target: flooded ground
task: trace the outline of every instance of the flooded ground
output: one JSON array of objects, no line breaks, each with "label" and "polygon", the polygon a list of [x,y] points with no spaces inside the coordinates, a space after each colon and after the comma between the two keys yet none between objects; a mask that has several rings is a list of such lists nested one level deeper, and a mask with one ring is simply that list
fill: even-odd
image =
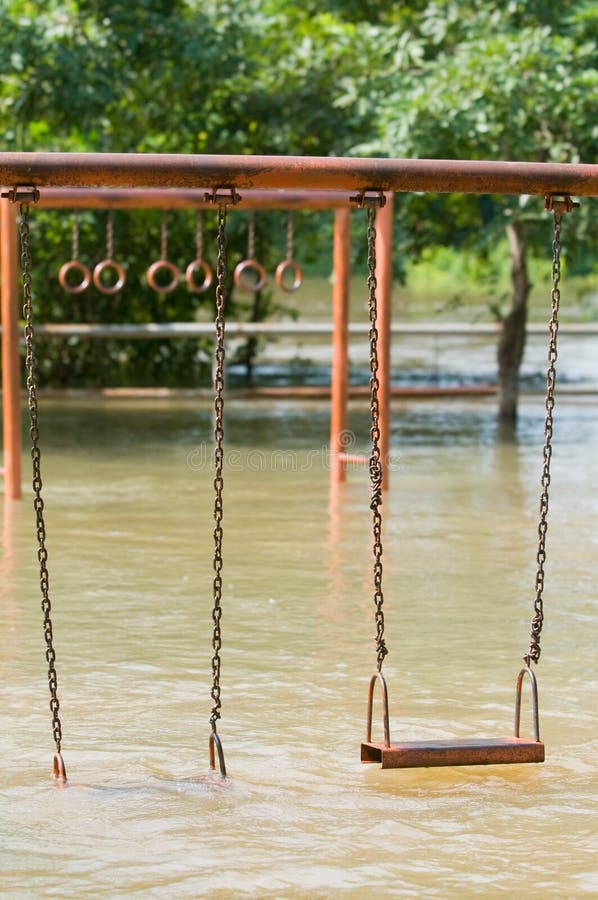
[{"label": "flooded ground", "polygon": [[[0,792],[2,895],[13,898],[382,897],[596,896],[597,707],[595,670],[598,441],[596,401],[563,397],[557,415],[545,599],[546,620],[539,677],[542,735],[548,751],[545,765],[388,771],[359,763],[368,678],[375,669],[367,474],[355,469],[335,497],[328,492],[327,405],[227,403],[221,734],[231,779],[224,788],[184,780],[207,772],[211,674],[211,535],[210,408],[206,401],[48,401],[42,404],[43,461],[64,757],[72,784],[61,791],[50,780],[52,749],[31,502],[3,506],[0,646],[3,778]],[[516,443],[497,441],[494,398],[474,401],[398,403],[394,406],[392,486],[384,506],[387,662],[393,738],[510,735],[514,682],[527,642],[533,595],[543,414],[541,398],[524,400]],[[367,409],[355,404],[350,419],[357,450],[367,445]]]}]

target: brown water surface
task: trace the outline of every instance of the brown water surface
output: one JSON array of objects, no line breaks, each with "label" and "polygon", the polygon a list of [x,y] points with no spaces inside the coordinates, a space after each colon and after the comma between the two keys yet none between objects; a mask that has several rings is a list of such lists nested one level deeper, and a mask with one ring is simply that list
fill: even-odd
[{"label": "brown water surface", "polygon": [[[202,401],[148,403],[53,401],[42,404],[43,461],[54,622],[66,763],[72,786],[60,791],[49,778],[52,750],[31,502],[3,505],[0,685],[3,711],[0,846],[3,896],[79,898],[316,897],[596,897],[597,705],[596,701],[598,416],[595,402],[565,399],[558,409],[551,500],[542,662],[538,668],[542,735],[548,750],[545,765],[386,771],[359,763],[368,679],[374,668],[370,519],[365,470],[351,471],[348,484],[332,498],[328,491],[327,408],[317,404],[227,405],[221,734],[231,779],[223,788],[184,780],[206,772],[211,669],[212,491],[210,464],[211,409]],[[497,440],[494,398],[484,401],[396,405],[394,418],[392,486],[385,503],[385,602],[393,737],[503,736],[511,733],[514,682],[527,639],[533,596],[543,418],[542,401],[524,402],[516,443]],[[357,405],[350,416],[358,451],[367,441],[366,410]]]}]

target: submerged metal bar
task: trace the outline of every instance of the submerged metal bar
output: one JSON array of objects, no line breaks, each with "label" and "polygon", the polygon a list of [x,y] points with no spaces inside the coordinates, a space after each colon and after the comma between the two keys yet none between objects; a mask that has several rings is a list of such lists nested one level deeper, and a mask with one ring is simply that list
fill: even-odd
[{"label": "submerged metal bar", "polygon": [[310,190],[349,190],[372,189],[400,192],[455,192],[485,194],[548,194],[561,193],[582,196],[598,196],[598,165],[555,163],[369,158],[226,155],[192,155],[121,153],[0,153],[0,185],[26,184],[39,186],[110,187],[214,188]]}]

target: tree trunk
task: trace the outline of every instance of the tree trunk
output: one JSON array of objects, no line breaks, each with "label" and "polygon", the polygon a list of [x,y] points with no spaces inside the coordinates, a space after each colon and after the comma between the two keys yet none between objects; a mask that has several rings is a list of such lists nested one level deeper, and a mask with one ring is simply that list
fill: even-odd
[{"label": "tree trunk", "polygon": [[519,391],[519,372],[525,347],[528,297],[532,286],[528,278],[527,263],[527,247],[523,238],[524,225],[519,222],[509,222],[506,229],[511,263],[512,307],[503,320],[503,325],[498,346],[499,410],[499,420],[506,424],[516,422]]}]

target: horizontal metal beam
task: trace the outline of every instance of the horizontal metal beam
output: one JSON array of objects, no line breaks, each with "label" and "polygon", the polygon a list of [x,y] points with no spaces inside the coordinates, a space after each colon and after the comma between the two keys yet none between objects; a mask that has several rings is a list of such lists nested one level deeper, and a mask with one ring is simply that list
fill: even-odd
[{"label": "horizontal metal beam", "polygon": [[[206,209],[214,206],[205,198],[209,188],[201,188],[119,188],[46,188],[41,191],[39,206],[48,209]],[[277,210],[305,209],[316,210],[329,210],[351,206],[351,191],[313,191],[250,190],[244,191],[241,204],[244,209]]]},{"label": "horizontal metal beam", "polygon": [[[75,337],[85,339],[159,339],[172,338],[176,339],[214,337],[214,325],[210,322],[173,322],[169,323],[121,324],[57,323],[35,325],[36,335],[60,338]],[[270,337],[331,337],[334,325],[330,322],[229,322],[226,326],[226,336],[234,338],[255,336]],[[500,323],[395,323],[390,327],[394,336],[401,337],[480,337],[497,335],[501,329]],[[575,324],[564,324],[559,327],[559,334],[566,336],[589,337],[598,336],[598,323]],[[370,326],[365,323],[349,323],[349,334],[358,337],[367,336]],[[534,323],[528,324],[526,330],[528,335],[548,335],[548,326]]]},{"label": "horizontal metal beam", "polygon": [[195,155],[99,153],[0,153],[0,184],[8,186],[24,185],[85,187],[208,188],[311,190],[330,190],[345,191],[371,189],[400,192],[453,192],[483,194],[553,194],[566,193],[578,196],[598,196],[598,165],[487,161],[370,158],[225,155]]}]

